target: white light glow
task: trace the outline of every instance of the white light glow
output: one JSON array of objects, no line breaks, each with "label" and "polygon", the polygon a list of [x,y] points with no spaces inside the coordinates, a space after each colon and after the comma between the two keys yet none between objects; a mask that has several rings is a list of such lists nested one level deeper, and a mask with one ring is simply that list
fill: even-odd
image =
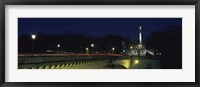
[{"label": "white light glow", "polygon": [[112,48],[113,52],[115,49],[116,48]]},{"label": "white light glow", "polygon": [[134,62],[134,64],[139,64],[139,60],[137,58]]},{"label": "white light glow", "polygon": [[32,34],[34,35],[31,35],[31,36],[33,40],[36,39],[36,35]]},{"label": "white light glow", "polygon": [[60,45],[60,44],[58,44],[57,46],[59,49]]},{"label": "white light glow", "polygon": [[94,44],[91,44],[91,47],[94,47]]}]

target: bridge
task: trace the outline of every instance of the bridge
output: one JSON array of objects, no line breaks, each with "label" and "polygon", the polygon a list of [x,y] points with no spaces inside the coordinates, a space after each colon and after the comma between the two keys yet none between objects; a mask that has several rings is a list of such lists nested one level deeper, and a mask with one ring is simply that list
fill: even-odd
[{"label": "bridge", "polygon": [[[126,56],[119,54],[33,54],[35,55],[29,54],[19,54],[18,59],[18,69],[122,69],[135,68],[139,68],[148,67],[141,63],[145,61],[152,61],[152,59],[146,58],[142,58]],[[159,61],[156,57],[154,60],[153,58],[153,62],[156,60],[155,64]],[[141,62],[140,64],[138,63]],[[155,67],[158,68],[160,67]],[[148,62],[147,64],[149,64]]]}]

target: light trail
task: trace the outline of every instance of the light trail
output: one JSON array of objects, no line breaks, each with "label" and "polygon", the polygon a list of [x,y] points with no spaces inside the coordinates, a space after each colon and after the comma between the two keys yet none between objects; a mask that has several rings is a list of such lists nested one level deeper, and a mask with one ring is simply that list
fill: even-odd
[{"label": "light trail", "polygon": [[[124,56],[121,54],[33,54],[33,56]],[[18,56],[32,56],[32,54],[18,54]]]}]

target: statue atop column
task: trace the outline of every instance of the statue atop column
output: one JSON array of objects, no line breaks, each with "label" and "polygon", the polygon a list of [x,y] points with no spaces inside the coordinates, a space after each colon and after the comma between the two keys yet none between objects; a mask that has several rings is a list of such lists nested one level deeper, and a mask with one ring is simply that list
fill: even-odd
[{"label": "statue atop column", "polygon": [[133,48],[135,49],[131,49],[125,53],[128,55],[133,56],[146,56],[146,53],[149,53],[150,55],[154,55],[154,52],[151,51],[146,49],[144,45],[142,43],[142,26],[139,26],[139,33],[138,37],[139,41],[138,45],[135,47]]}]

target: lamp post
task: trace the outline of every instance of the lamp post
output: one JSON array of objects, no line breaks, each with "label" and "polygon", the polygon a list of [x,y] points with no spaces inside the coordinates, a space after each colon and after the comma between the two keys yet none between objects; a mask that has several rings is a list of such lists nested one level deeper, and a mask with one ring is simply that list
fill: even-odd
[{"label": "lamp post", "polygon": [[130,45],[130,49],[133,49],[132,45],[131,47]]},{"label": "lamp post", "polygon": [[92,53],[94,51],[93,47],[94,49],[94,44],[91,44],[91,48],[92,52],[91,50]]},{"label": "lamp post", "polygon": [[60,45],[61,44],[57,44],[58,49],[58,53],[61,53],[59,51]]},{"label": "lamp post", "polygon": [[94,47],[94,44],[91,44],[91,47]]},{"label": "lamp post", "polygon": [[112,51],[112,55],[114,53],[115,49],[113,46]]},{"label": "lamp post", "polygon": [[34,34],[31,35],[32,41],[32,55],[33,57],[34,49],[34,40],[36,39],[36,35]]},{"label": "lamp post", "polygon": [[139,60],[137,58],[134,62],[135,65],[139,64]]},{"label": "lamp post", "polygon": [[90,53],[89,52],[89,49],[87,47],[86,49],[86,54]]},{"label": "lamp post", "polygon": [[58,44],[57,47],[60,48],[60,44]]}]

